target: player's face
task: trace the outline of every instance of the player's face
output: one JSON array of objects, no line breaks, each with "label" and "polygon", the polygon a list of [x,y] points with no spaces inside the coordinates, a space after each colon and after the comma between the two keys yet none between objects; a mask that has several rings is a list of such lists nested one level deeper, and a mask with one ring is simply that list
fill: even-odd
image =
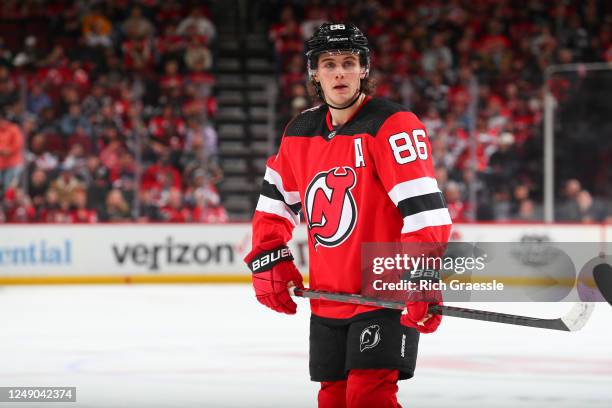
[{"label": "player's face", "polygon": [[351,102],[354,98],[360,87],[360,80],[365,77],[365,70],[360,64],[358,55],[354,53],[335,53],[333,54],[322,54],[319,58],[316,72],[314,76],[315,80],[319,81],[327,102],[336,106],[342,106]]}]

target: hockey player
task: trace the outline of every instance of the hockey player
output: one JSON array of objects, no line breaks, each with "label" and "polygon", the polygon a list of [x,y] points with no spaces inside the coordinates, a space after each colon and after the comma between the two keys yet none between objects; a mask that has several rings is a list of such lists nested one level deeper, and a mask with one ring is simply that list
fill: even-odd
[{"label": "hockey player", "polygon": [[[343,293],[361,293],[361,244],[368,242],[435,243],[446,244],[452,223],[434,176],[430,146],[425,127],[415,115],[388,101],[366,95],[370,66],[370,52],[366,37],[352,24],[325,24],[321,26],[307,42],[308,75],[323,104],[301,113],[287,125],[278,153],[268,160],[261,195],[254,215],[252,251],[244,258],[252,271],[253,286],[259,302],[278,312],[294,314],[297,309],[288,292],[290,286],[304,287],[287,245],[302,210],[308,223],[310,288]],[[426,302],[408,302],[405,313],[367,306],[311,299],[310,344],[310,379],[321,383],[318,399],[319,407],[397,407],[397,381],[413,377],[419,334],[436,331],[442,316],[428,314]]]}]

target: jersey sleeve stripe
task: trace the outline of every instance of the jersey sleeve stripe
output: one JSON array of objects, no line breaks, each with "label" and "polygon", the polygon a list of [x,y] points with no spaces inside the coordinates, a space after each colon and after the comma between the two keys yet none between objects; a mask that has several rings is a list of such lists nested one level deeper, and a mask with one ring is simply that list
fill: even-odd
[{"label": "jersey sleeve stripe", "polygon": [[285,218],[293,224],[291,225],[297,226],[300,220],[298,215],[289,210],[285,203],[281,201],[269,198],[263,195],[260,195],[256,209],[256,211],[259,211],[277,215]]},{"label": "jersey sleeve stripe", "polygon": [[417,196],[440,192],[435,178],[431,177],[423,177],[403,182],[396,185],[387,193],[397,207],[399,202],[405,199]]},{"label": "jersey sleeve stripe", "polygon": [[286,203],[284,197],[275,185],[268,182],[269,181],[263,180],[262,186],[261,195],[274,200],[278,200],[284,203],[294,214],[298,215],[301,208],[301,203],[299,202],[294,204],[290,204]]},{"label": "jersey sleeve stripe", "polygon": [[270,167],[266,167],[266,171],[264,176],[264,180],[270,184],[274,185],[282,196],[284,202],[288,205],[292,205],[300,202],[300,197],[298,191],[285,191],[283,184],[281,175]]},{"label": "jersey sleeve stripe", "polygon": [[397,206],[399,209],[403,217],[405,217],[425,211],[443,208],[446,208],[446,204],[443,196],[441,192],[434,193],[431,193],[404,199],[399,202]]},{"label": "jersey sleeve stripe", "polygon": [[433,209],[435,210],[424,211],[404,217],[404,223],[401,233],[407,233],[417,231],[423,228],[428,227],[453,224],[452,223],[449,212],[446,208]]}]

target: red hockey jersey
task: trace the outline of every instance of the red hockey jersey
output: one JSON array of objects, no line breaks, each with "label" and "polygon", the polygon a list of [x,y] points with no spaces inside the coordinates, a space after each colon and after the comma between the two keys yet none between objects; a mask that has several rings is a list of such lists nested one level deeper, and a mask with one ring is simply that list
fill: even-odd
[{"label": "red hockey jersey", "polygon": [[[430,146],[424,126],[415,115],[386,100],[378,98],[367,98],[356,113],[343,126],[333,129],[328,106],[324,105],[303,112],[290,122],[286,128],[278,153],[268,160],[261,193],[253,220],[253,246],[274,240],[290,241],[294,227],[300,222],[299,211],[303,210],[308,226],[310,289],[347,293],[361,293],[361,244],[376,242],[426,242],[447,243],[451,222],[445,202],[434,177]],[[311,300],[312,313],[321,317],[338,318],[349,318],[359,313],[371,311],[373,307],[339,303],[321,300]]]}]

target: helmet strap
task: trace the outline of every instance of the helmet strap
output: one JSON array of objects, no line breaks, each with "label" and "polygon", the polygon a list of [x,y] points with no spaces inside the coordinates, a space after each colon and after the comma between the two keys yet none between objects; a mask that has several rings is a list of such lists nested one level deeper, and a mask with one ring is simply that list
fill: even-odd
[{"label": "helmet strap", "polygon": [[334,106],[329,103],[324,99],[323,99],[325,104],[331,108],[335,109],[336,110],[343,110],[348,108],[354,105],[359,99],[361,95],[361,87],[356,93],[356,95],[352,101],[348,104],[343,107],[338,107]]},{"label": "helmet strap", "polygon": [[322,100],[324,104],[336,110],[343,110],[347,109],[355,104],[359,99],[362,93],[363,89],[363,78],[360,82],[360,86],[353,99],[350,103],[342,107],[338,107],[334,106],[327,102],[321,86],[319,82],[315,80],[313,80],[316,92],[318,97]]}]

